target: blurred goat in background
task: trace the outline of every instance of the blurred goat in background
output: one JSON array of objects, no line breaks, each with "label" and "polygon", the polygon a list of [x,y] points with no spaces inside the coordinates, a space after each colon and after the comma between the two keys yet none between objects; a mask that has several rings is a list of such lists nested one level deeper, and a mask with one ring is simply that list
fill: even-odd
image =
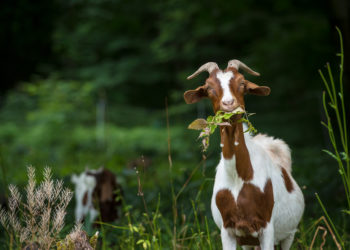
[{"label": "blurred goat in background", "polygon": [[75,218],[76,222],[83,221],[87,217],[92,224],[100,214],[100,220],[104,222],[110,222],[119,218],[118,209],[121,205],[121,199],[118,200],[118,194],[121,194],[121,187],[118,183],[115,174],[108,170],[103,168],[96,170],[86,170],[79,175],[72,175],[71,180],[75,185],[75,195],[76,199],[75,214]]}]

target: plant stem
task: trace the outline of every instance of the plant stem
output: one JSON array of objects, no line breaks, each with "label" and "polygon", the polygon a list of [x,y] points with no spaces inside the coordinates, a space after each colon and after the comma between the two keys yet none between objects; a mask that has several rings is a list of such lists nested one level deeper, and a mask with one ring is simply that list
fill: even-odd
[{"label": "plant stem", "polygon": [[335,233],[343,249],[345,249],[344,244],[342,240],[342,239],[338,233],[338,232],[333,222],[329,216],[328,213],[323,204],[317,193],[315,193],[316,197],[318,201],[321,206],[322,209],[326,216],[328,221],[330,222],[331,226]]},{"label": "plant stem", "polygon": [[167,97],[165,100],[166,116],[167,132],[168,138],[167,143],[168,141],[168,159],[169,163],[170,181],[171,190],[173,205],[172,203],[173,217],[173,249],[175,250],[176,248],[177,234],[176,227],[178,214],[177,209],[177,198],[175,194],[173,182],[172,166],[171,149],[171,145],[170,128],[169,121],[168,104]]}]

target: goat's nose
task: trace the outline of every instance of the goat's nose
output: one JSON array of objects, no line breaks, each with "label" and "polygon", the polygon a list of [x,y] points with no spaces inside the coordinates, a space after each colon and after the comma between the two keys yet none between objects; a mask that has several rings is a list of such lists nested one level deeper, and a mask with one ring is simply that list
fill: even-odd
[{"label": "goat's nose", "polygon": [[223,101],[223,103],[225,106],[229,106],[233,105],[234,101],[232,98],[231,100]]}]

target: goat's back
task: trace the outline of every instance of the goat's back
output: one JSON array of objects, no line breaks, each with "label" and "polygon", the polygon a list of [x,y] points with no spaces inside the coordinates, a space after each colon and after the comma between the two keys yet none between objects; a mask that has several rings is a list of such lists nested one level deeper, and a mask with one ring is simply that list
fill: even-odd
[{"label": "goat's back", "polygon": [[286,169],[290,174],[292,170],[291,163],[291,151],[289,147],[284,141],[280,139],[276,139],[272,137],[268,136],[264,134],[258,134],[252,138],[254,142],[260,145],[268,154],[276,165],[285,169]]}]

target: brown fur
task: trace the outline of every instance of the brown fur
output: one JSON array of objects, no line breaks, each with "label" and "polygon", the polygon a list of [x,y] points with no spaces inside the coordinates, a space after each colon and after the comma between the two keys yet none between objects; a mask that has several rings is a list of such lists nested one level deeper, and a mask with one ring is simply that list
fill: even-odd
[{"label": "brown fur", "polygon": [[85,192],[83,197],[83,201],[82,202],[84,206],[87,204],[88,196],[88,192]]},{"label": "brown fur", "polygon": [[102,172],[94,173],[90,172],[86,173],[95,177],[96,179],[96,186],[93,192],[94,203],[97,204],[96,210],[100,210],[101,220],[107,222],[113,221],[118,218],[119,218],[117,208],[119,206],[121,206],[121,202],[116,200],[117,196],[116,191],[121,189],[120,185],[116,182],[116,178],[114,174],[107,169],[103,169]]},{"label": "brown fur", "polygon": [[254,237],[250,235],[246,235],[248,236],[236,237],[237,241],[238,244],[242,246],[242,245],[259,246],[260,244],[259,239]]},{"label": "brown fur", "polygon": [[287,172],[284,168],[281,168],[284,181],[287,191],[290,193],[294,190],[293,184]]},{"label": "brown fur", "polygon": [[[248,181],[253,179],[253,170],[250,159],[249,154],[245,142],[243,132],[243,126],[240,122],[239,124],[235,123],[231,127],[227,126],[221,127],[221,139],[223,146],[223,155],[225,159],[231,159],[235,154],[236,158],[236,169],[239,177],[241,177],[244,181]],[[239,145],[235,146],[235,141],[237,141]]]},{"label": "brown fur", "polygon": [[[189,90],[184,93],[184,98],[187,104],[195,103],[206,97],[210,98],[212,102],[214,111],[215,112],[219,111],[222,107],[220,101],[223,94],[221,86],[219,81],[216,76],[219,70],[213,70],[203,86],[201,86],[194,90]],[[230,84],[230,89],[233,96],[235,100],[235,108],[240,106],[244,108],[244,95],[248,93],[256,95],[263,95],[265,96],[270,94],[270,88],[265,86],[259,86],[247,80],[245,80],[243,75],[239,73],[237,69],[232,67],[223,71],[225,72],[232,71],[235,77],[231,79]]]},{"label": "brown fur", "polygon": [[273,206],[274,205],[272,183],[270,178],[265,185],[264,192],[261,192],[259,188],[249,183],[244,183],[236,202],[230,190],[224,189],[219,191],[216,196],[216,204],[222,216],[225,229],[226,228],[234,228],[243,231],[247,235],[256,232],[265,227],[271,218]]}]

